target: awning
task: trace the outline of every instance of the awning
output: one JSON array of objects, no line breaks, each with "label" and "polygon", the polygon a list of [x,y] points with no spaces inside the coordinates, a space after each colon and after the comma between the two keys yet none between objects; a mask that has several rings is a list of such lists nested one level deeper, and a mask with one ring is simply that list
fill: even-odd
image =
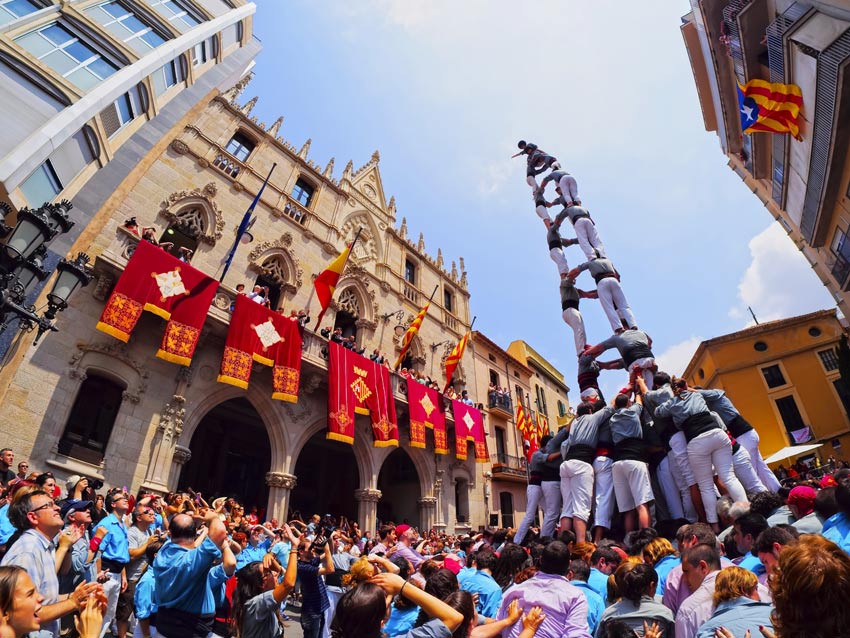
[{"label": "awning", "polygon": [[824,444],[819,443],[817,444],[810,444],[791,446],[786,447],[778,451],[765,459],[766,464],[771,464],[796,456],[807,453],[822,446]]}]

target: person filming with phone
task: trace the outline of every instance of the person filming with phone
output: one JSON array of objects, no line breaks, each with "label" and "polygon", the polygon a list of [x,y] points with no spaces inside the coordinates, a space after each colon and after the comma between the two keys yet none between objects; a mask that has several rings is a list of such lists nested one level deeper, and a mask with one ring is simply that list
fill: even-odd
[{"label": "person filming with phone", "polygon": [[299,538],[297,572],[303,598],[300,621],[303,632],[304,638],[319,638],[323,632],[325,620],[325,612],[330,605],[325,584],[322,576],[335,572],[331,548],[337,535],[336,531],[332,532],[329,537],[324,536],[324,530],[319,528],[316,536],[312,541],[303,535]]}]

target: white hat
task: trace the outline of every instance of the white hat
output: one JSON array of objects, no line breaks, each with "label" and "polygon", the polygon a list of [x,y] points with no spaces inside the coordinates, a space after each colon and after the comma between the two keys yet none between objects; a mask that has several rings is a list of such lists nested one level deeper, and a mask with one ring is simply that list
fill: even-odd
[{"label": "white hat", "polygon": [[580,395],[580,398],[585,401],[589,399],[598,397],[599,393],[597,389],[593,387],[589,387],[582,391]]}]

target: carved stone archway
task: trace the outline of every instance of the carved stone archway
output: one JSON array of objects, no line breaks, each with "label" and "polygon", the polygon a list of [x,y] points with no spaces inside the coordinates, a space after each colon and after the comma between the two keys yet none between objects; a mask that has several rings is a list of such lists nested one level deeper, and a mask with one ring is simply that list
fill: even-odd
[{"label": "carved stone archway", "polygon": [[210,182],[202,188],[178,191],[170,194],[167,199],[161,202],[159,214],[172,224],[184,229],[200,241],[210,245],[215,245],[216,241],[222,238],[225,225],[224,217],[214,200],[217,190],[216,184]]},{"label": "carved stone archway", "polygon": [[291,234],[287,231],[278,239],[259,243],[248,255],[248,268],[256,273],[268,276],[276,280],[282,291],[294,293],[302,286],[303,270],[291,247],[293,239]]}]

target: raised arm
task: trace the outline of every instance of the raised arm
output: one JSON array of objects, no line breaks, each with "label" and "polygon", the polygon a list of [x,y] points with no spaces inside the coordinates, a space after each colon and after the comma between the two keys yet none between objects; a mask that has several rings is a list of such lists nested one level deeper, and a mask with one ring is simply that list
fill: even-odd
[{"label": "raised arm", "polygon": [[384,591],[393,596],[400,595],[416,605],[429,616],[440,620],[453,634],[463,621],[463,615],[441,600],[412,585],[407,589],[407,582],[398,575],[385,573],[374,576],[371,581],[381,586]]}]

